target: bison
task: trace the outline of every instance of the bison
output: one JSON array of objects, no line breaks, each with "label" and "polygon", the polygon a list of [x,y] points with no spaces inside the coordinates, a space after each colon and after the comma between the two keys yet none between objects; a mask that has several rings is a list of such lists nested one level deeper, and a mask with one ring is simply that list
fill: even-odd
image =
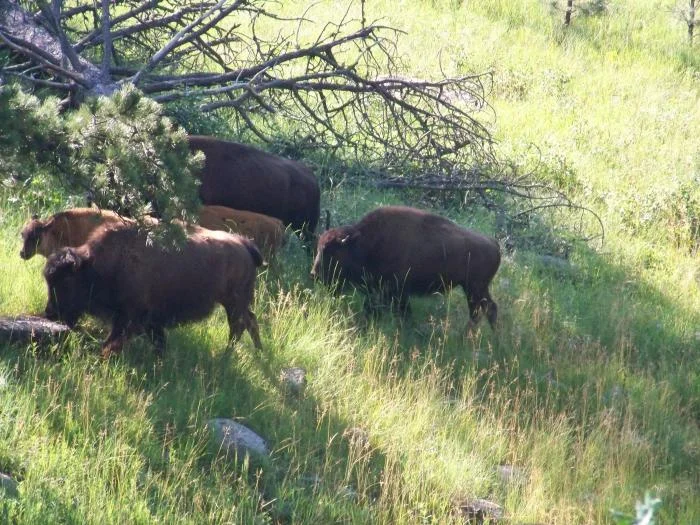
[{"label": "bison", "polygon": [[372,211],[355,224],[328,230],[320,236],[311,274],[312,278],[320,278],[328,284],[337,280],[366,284],[370,291],[378,289],[393,300],[396,306],[403,312],[408,308],[407,300],[410,295],[427,294],[448,289],[455,285],[461,285],[467,295],[471,323],[476,323],[484,310],[492,328],[497,321],[497,305],[490,296],[488,287],[500,264],[500,248],[495,240],[459,226],[445,218],[413,208],[389,205]]},{"label": "bison", "polygon": [[30,259],[37,253],[46,257],[63,247],[77,247],[84,243],[97,227],[107,226],[115,228],[134,225],[136,221],[120,216],[116,212],[94,208],[74,208],[56,214],[45,220],[41,220],[36,215],[25,225],[22,231],[23,246],[19,255],[24,259]]},{"label": "bison", "polygon": [[320,188],[317,180],[308,167],[299,162],[273,155],[250,146],[206,136],[188,136],[190,151],[202,151],[205,156],[205,164],[199,176],[201,183],[199,193],[202,202],[207,205],[216,205],[255,212],[277,218],[300,234],[301,238],[308,242],[313,236],[320,216]]},{"label": "bison", "polygon": [[230,231],[252,239],[267,257],[272,256],[283,243],[285,238],[285,227],[279,219],[253,212],[237,210],[222,206],[202,206],[199,211],[198,222],[200,226],[210,230]]},{"label": "bison", "polygon": [[261,254],[252,241],[237,235],[198,229],[188,235],[183,247],[168,249],[147,243],[146,234],[135,228],[123,229],[99,229],[82,245],[76,248],[63,248],[49,257],[44,269],[44,276],[48,286],[48,300],[44,316],[51,320],[61,320],[72,328],[85,312],[112,321],[111,331],[102,348],[103,357],[120,352],[125,341],[131,334],[145,332],[154,340],[156,354],[162,355],[165,345],[164,327],[206,317],[217,303],[225,308],[228,320],[230,341],[238,340],[244,329],[248,330],[257,349],[261,348],[257,319],[250,309],[254,299],[256,268],[262,264]]}]

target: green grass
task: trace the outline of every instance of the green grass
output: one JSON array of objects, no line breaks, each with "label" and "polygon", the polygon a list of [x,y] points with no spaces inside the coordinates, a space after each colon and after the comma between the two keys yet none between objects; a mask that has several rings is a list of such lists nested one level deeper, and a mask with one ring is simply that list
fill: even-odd
[{"label": "green grass", "polygon": [[[370,19],[380,16],[409,33],[400,43],[410,73],[428,75],[493,70],[491,101],[497,118],[490,125],[504,150],[527,165],[536,164],[530,144],[540,148],[542,171],[556,180],[566,177],[577,201],[595,209],[606,223],[606,244],[574,247],[569,270],[559,271],[543,264],[534,250],[507,254],[492,288],[502,319],[496,334],[485,324],[469,334],[463,294],[413,300],[413,317],[402,321],[387,315],[367,320],[360,295],[337,297],[307,279],[310,261],[294,239],[286,247],[279,264],[260,275],[256,305],[265,351],[256,352],[246,334],[229,360],[223,351],[228,327],[220,309],[207,321],[169,330],[166,357],[159,363],[145,339],[133,340],[121,357],[104,363],[97,355],[105,328],[89,319],[64,342],[49,349],[0,344],[0,470],[21,480],[19,500],[0,500],[0,515],[21,523],[463,523],[454,512],[455,501],[480,497],[499,503],[512,523],[611,523],[610,508],[630,513],[647,490],[662,500],[659,523],[700,523],[700,267],[683,231],[689,219],[671,210],[675,190],[700,175],[698,51],[687,49],[684,26],[667,12],[674,2],[614,1],[605,15],[576,18],[566,33],[544,2],[495,0],[491,2],[366,2]],[[0,313],[41,312],[46,294],[39,259],[20,261],[18,232],[25,217],[24,208],[0,198]],[[268,461],[223,457],[209,442],[203,425],[212,417],[234,417],[266,437],[273,451]],[[427,199],[342,184],[323,192],[323,206],[332,210],[334,224],[350,222],[380,204],[404,203],[428,207]],[[281,368],[304,366],[309,382],[303,399],[290,398],[278,382]],[[493,233],[493,218],[481,211],[454,207],[436,210],[466,226]],[[323,2],[306,16],[320,20],[344,11],[343,2]],[[504,481],[498,474],[499,464],[521,468],[516,480]],[[348,439],[351,428],[361,428],[368,441]],[[289,13],[299,7],[291,2],[282,7]]]}]

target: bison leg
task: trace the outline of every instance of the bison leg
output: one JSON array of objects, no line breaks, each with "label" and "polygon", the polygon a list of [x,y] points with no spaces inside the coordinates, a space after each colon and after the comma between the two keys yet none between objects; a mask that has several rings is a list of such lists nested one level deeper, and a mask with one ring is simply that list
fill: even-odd
[{"label": "bison leg", "polygon": [[487,318],[492,329],[495,329],[497,321],[498,311],[497,304],[493,301],[487,289],[486,295],[485,293],[485,298],[487,302],[486,311]]},{"label": "bison leg", "polygon": [[494,328],[497,320],[497,306],[491,297],[488,289],[483,290],[478,288],[472,288],[468,289],[464,287],[467,295],[470,314],[470,325],[475,325],[479,320],[484,311],[492,328]]},{"label": "bison leg", "polygon": [[165,350],[165,332],[163,326],[153,325],[149,325],[148,332],[154,346],[154,352],[158,358],[162,358]]},{"label": "bison leg", "polygon": [[259,334],[259,329],[256,316],[253,312],[248,309],[242,313],[236,308],[230,308],[226,307],[227,315],[229,326],[229,344],[238,341],[242,335],[243,331],[247,329],[253,341],[256,348],[262,349],[262,346]]},{"label": "bison leg", "polygon": [[113,319],[111,332],[103,345],[101,354],[103,358],[108,358],[112,355],[121,353],[124,344],[127,338],[127,331],[128,321],[121,315],[117,314]]},{"label": "bison leg", "polygon": [[260,339],[258,322],[256,317],[254,313],[249,309],[246,316],[246,327],[254,343],[254,345],[257,349],[262,350],[262,344]]}]

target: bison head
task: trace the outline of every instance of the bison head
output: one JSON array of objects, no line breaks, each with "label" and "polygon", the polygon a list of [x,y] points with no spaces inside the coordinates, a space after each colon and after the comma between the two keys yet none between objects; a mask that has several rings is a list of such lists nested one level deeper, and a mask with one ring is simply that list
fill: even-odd
[{"label": "bison head", "polygon": [[47,221],[42,221],[35,214],[30,221],[25,225],[21,233],[23,244],[20,254],[21,258],[26,260],[32,258],[36,253],[38,248],[42,241],[44,232],[52,226],[54,220],[53,217]]},{"label": "bison head", "polygon": [[45,311],[45,317],[50,320],[64,321],[70,328],[74,326],[80,317],[88,308],[92,286],[88,274],[89,258],[79,253],[74,248],[63,248],[49,257],[44,270],[44,275],[48,288],[48,300]]},{"label": "bison head", "polygon": [[320,278],[324,283],[329,284],[338,281],[347,281],[357,282],[361,281],[363,259],[357,245],[361,233],[352,227],[342,227],[329,230],[323,233],[318,241],[316,255],[311,272],[311,277],[315,279]]}]

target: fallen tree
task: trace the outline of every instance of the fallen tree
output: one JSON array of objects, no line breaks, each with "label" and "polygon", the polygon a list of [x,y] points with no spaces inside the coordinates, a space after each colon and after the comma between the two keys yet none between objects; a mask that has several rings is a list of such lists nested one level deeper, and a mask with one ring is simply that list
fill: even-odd
[{"label": "fallen tree", "polygon": [[[14,80],[26,87],[60,95],[63,109],[80,106],[93,95],[110,95],[126,87],[121,100],[136,100],[134,87],[159,104],[195,106],[198,115],[221,111],[262,140],[271,142],[282,136],[297,149],[308,148],[354,160],[376,176],[382,184],[479,196],[476,201],[515,221],[539,210],[558,208],[577,209],[560,190],[512,169],[497,159],[491,134],[483,122],[492,114],[485,98],[489,74],[476,74],[434,79],[407,77],[395,52],[400,30],[366,21],[363,2],[354,3],[356,18],[347,14],[339,21],[316,25],[302,15],[290,19],[279,16],[272,9],[278,5],[270,0],[192,0],[184,3],[167,0],[0,0],[0,82]],[[192,189],[187,187],[182,199],[168,199],[179,186],[162,184],[169,179],[157,159],[167,148],[149,148],[145,133],[138,149],[148,152],[138,163],[126,159],[115,169],[116,144],[128,143],[128,122],[120,123],[126,134],[118,140],[100,141],[102,132],[90,134],[90,157],[67,153],[64,169],[75,172],[75,166],[89,166],[80,177],[71,177],[84,192],[103,196],[101,204],[136,213],[143,202],[167,217],[178,216],[174,203],[190,208]],[[121,172],[134,173],[142,160],[154,174],[149,181],[139,181],[136,175],[125,178]],[[66,146],[73,152],[80,151],[87,139],[81,135]],[[98,170],[97,176],[87,176],[93,164]],[[510,209],[508,199],[520,202]]]},{"label": "fallen tree", "polygon": [[[227,108],[263,141],[279,134],[276,125],[283,121],[301,141],[313,141],[327,148],[346,148],[367,160],[394,166],[427,162],[432,165],[490,159],[492,137],[476,116],[488,109],[484,95],[484,75],[478,74],[432,80],[403,76],[395,52],[398,30],[347,16],[340,21],[323,25],[312,38],[300,36],[302,27],[312,23],[302,16],[287,20],[268,10],[277,4],[266,0],[199,0],[182,3],[169,0],[50,0],[0,0],[0,45],[6,54],[1,76],[62,94],[65,106],[80,104],[86,96],[111,94],[124,84],[131,84],[156,101],[164,103],[186,100],[205,113]],[[277,32],[268,29],[273,22]]]}]

